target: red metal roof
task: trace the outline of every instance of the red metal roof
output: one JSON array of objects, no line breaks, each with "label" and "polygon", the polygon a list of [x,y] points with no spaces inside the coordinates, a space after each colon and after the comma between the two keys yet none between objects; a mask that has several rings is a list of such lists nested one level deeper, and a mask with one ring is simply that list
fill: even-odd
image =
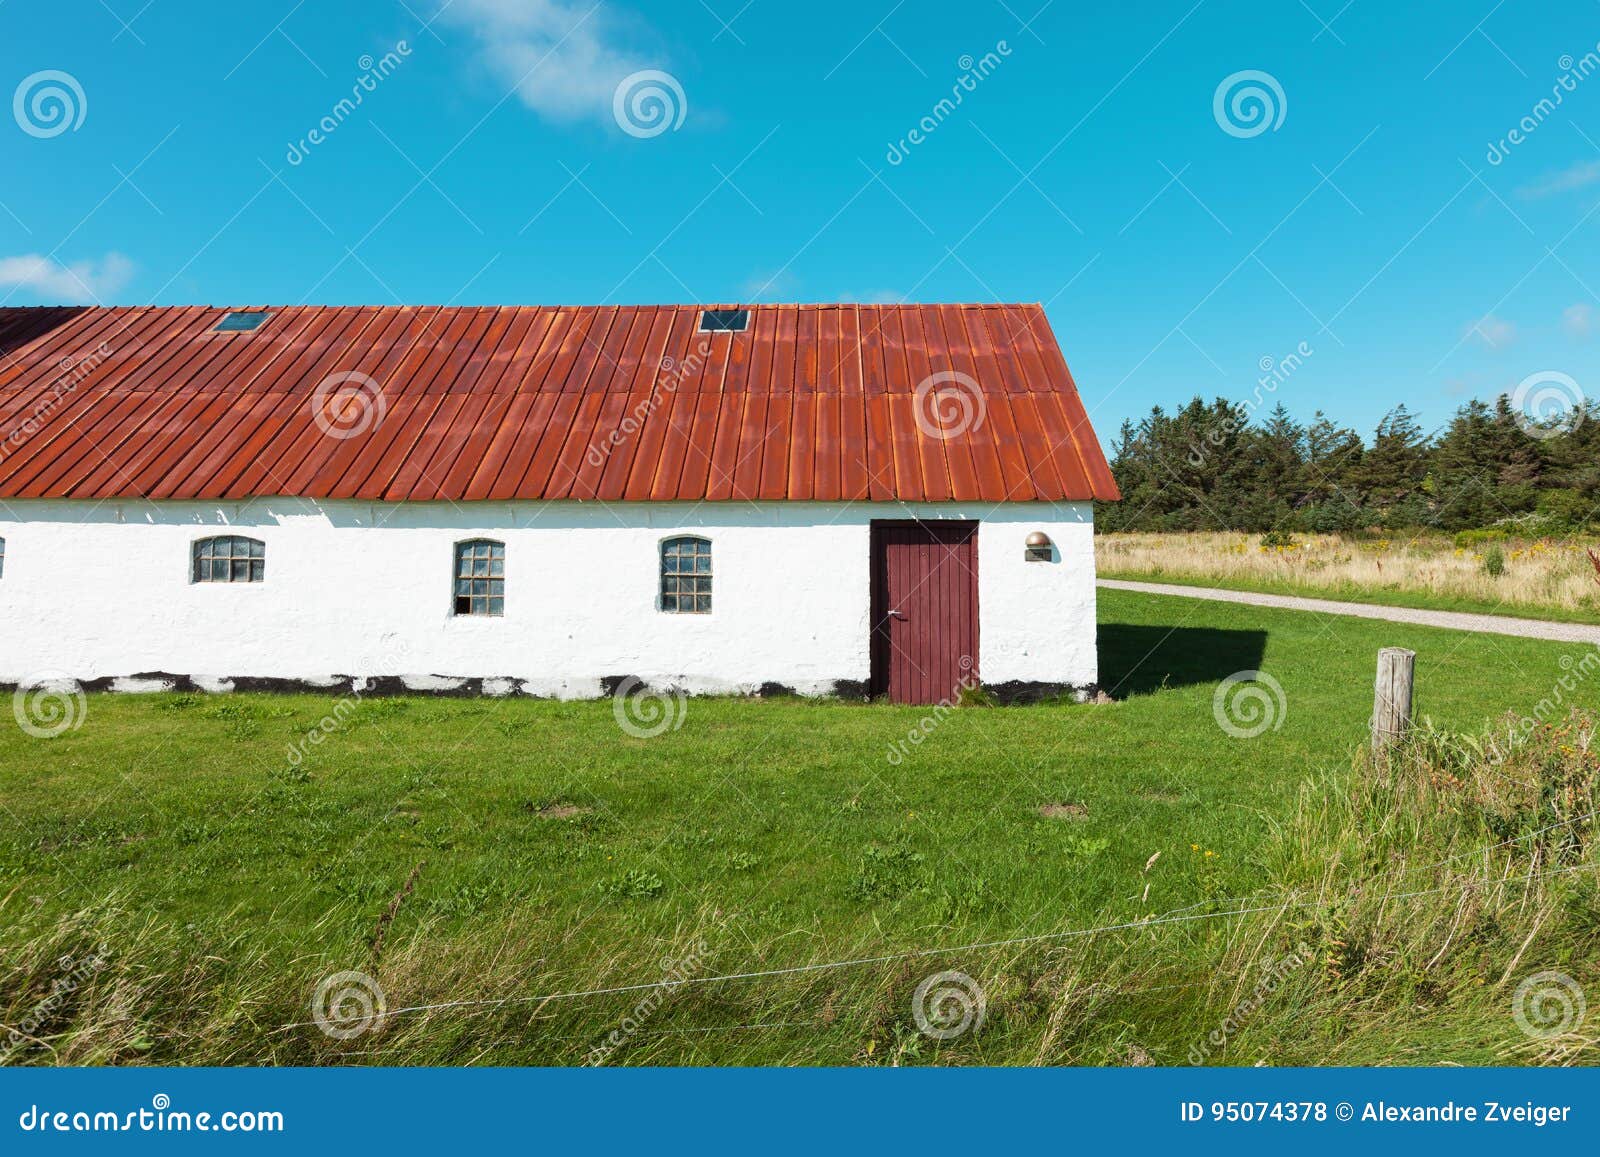
[{"label": "red metal roof", "polygon": [[228,308],[202,307],[0,309],[0,498],[234,499],[273,495],[400,501],[509,499],[995,501],[1116,499],[1119,495],[1057,343],[1039,305],[752,305],[747,332],[698,334],[699,307],[237,307],[271,312],[260,329],[237,333],[214,332]]}]

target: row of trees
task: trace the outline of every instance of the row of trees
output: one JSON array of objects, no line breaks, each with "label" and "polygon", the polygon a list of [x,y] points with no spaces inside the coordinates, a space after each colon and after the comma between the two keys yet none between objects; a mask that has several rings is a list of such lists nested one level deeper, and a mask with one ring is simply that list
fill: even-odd
[{"label": "row of trees", "polygon": [[1404,404],[1387,413],[1368,442],[1319,412],[1308,426],[1295,421],[1280,404],[1262,421],[1253,423],[1250,407],[1219,398],[1208,404],[1198,396],[1170,415],[1158,406],[1140,423],[1124,422],[1113,447],[1112,469],[1125,499],[1096,509],[1097,525],[1104,530],[1297,530],[1314,532],[1431,527],[1453,531],[1523,518],[1546,530],[1579,528],[1600,518],[1600,405],[1591,402],[1558,426],[1530,426],[1503,396],[1492,404],[1474,400],[1462,407],[1442,431],[1430,437]]}]

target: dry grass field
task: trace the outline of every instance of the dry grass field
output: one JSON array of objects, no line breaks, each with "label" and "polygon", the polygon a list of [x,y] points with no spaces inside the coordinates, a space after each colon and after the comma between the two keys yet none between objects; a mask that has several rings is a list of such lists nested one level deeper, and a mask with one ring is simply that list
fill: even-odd
[{"label": "dry grass field", "polygon": [[[1288,543],[1265,544],[1262,536],[1230,532],[1104,534],[1097,538],[1097,572],[1103,577],[1172,581],[1277,593],[1313,595],[1347,600],[1593,622],[1600,621],[1600,574],[1588,551],[1600,552],[1600,544],[1591,539],[1509,539],[1458,546],[1450,536],[1434,534],[1395,539],[1338,535],[1294,535]],[[1497,551],[1501,573],[1493,573]]]}]

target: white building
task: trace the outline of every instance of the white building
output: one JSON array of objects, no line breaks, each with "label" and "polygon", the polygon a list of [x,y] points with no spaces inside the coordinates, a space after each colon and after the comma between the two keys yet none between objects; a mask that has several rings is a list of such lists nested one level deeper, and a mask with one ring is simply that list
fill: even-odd
[{"label": "white building", "polygon": [[882,693],[905,703],[948,700],[979,681],[1007,696],[1087,689],[1096,682],[1092,500],[1118,497],[1068,371],[1039,306],[819,306],[444,309],[382,308],[0,310],[0,683],[66,678],[113,689],[299,687],[592,697],[632,681],[689,692]]}]

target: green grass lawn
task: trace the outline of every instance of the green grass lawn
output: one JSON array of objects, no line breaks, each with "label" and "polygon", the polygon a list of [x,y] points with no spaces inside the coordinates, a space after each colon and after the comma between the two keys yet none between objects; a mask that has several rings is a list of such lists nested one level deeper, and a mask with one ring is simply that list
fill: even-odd
[{"label": "green grass lawn", "polygon": [[[1050,933],[1166,912],[1270,886],[1275,861],[1263,850],[1295,810],[1302,783],[1321,769],[1344,770],[1365,735],[1377,648],[1397,644],[1417,650],[1418,711],[1471,731],[1508,710],[1524,713],[1549,692],[1575,646],[1106,591],[1100,593],[1102,679],[1117,703],[955,709],[894,762],[890,746],[919,728],[927,709],[795,700],[688,700],[680,728],[643,740],[620,731],[609,702],[368,699],[296,765],[288,754],[335,706],[313,696],[90,696],[82,727],[48,742],[0,728],[0,956],[29,936],[99,943],[131,987],[114,1040],[77,1042],[80,1059],[576,1063],[639,994],[536,1003],[526,997],[658,980],[663,958],[705,941],[694,967],[708,974],[740,973]],[[763,979],[699,986],[673,997],[629,1044],[628,1060],[656,1062],[872,1061],[890,1051],[917,1056],[901,1005],[908,984],[947,961],[936,956],[813,973],[765,1001]],[[377,974],[393,1008],[461,999],[514,1001],[429,1017],[427,1040],[400,1028],[341,1047],[302,1026],[317,978],[344,968]],[[1279,727],[1249,739],[1229,736],[1212,715],[1217,681],[1246,668],[1267,671],[1285,691]],[[1014,961],[994,1000],[996,1024],[971,1059],[1029,1060],[1040,1037],[1022,1033],[1029,967]],[[1125,1025],[1098,1023],[1040,1058],[1103,1059],[1124,1046]],[[1153,995],[1119,1014],[1156,1023],[1164,1013]],[[28,993],[0,992],[14,1016]]]}]

